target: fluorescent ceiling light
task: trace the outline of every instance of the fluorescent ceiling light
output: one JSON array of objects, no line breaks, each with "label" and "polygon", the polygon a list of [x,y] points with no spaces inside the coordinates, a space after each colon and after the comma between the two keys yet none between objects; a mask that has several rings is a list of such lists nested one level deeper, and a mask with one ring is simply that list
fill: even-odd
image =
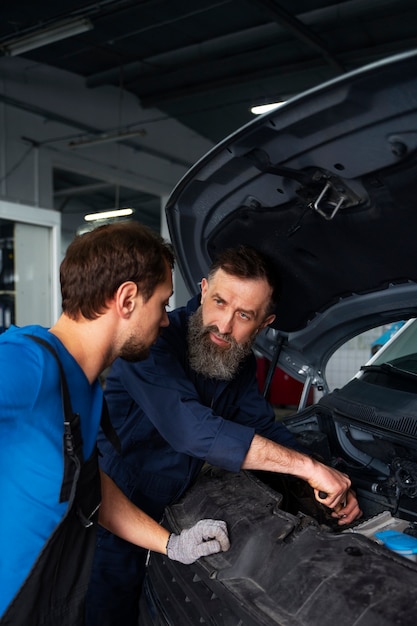
[{"label": "fluorescent ceiling light", "polygon": [[8,56],[16,56],[37,48],[42,47],[49,44],[87,31],[93,28],[91,21],[85,18],[65,20],[41,28],[28,34],[16,37],[1,44],[4,54]]},{"label": "fluorescent ceiling light", "polygon": [[72,148],[79,148],[88,147],[96,144],[110,142],[115,142],[134,137],[141,136],[146,136],[147,132],[143,129],[138,129],[140,130],[122,132],[110,134],[108,133],[103,133],[95,137],[89,138],[88,139],[74,140],[69,142],[68,146]]},{"label": "fluorescent ceiling light", "polygon": [[102,220],[120,217],[128,216],[133,214],[133,208],[123,208],[121,209],[116,209],[103,212],[88,214],[84,216],[84,221],[91,221]]},{"label": "fluorescent ceiling light", "polygon": [[250,109],[252,114],[259,115],[268,112],[277,108],[284,104],[284,100],[279,102],[271,103],[267,104],[254,106]]}]

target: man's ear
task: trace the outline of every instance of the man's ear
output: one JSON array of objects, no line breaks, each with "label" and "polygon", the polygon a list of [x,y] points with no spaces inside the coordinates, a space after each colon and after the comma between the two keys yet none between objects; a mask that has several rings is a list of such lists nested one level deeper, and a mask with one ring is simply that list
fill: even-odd
[{"label": "man's ear", "polygon": [[202,278],[201,283],[201,300],[202,302],[206,294],[208,287],[208,281],[206,278]]},{"label": "man's ear", "polygon": [[261,330],[272,323],[275,320],[276,316],[275,314],[271,314],[263,321],[259,327],[259,330]]},{"label": "man's ear", "polygon": [[136,298],[138,294],[138,288],[136,284],[132,281],[128,281],[121,284],[118,289],[116,293],[115,300],[117,310],[120,316],[126,318],[130,316],[134,309],[136,305]]}]

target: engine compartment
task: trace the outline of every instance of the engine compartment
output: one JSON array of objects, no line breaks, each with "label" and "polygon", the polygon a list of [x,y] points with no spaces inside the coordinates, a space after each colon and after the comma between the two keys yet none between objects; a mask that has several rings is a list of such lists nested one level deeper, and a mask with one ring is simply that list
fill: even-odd
[{"label": "engine compartment", "polygon": [[[395,392],[397,396],[392,406],[393,390],[369,383],[369,375],[359,379],[354,379],[343,388],[323,397],[319,403],[285,420],[286,424],[304,446],[310,449],[312,453],[327,464],[349,475],[364,516],[348,529],[352,532],[360,532],[376,541],[382,543],[381,538],[375,534],[387,530],[401,532],[416,539],[416,556],[411,558],[417,558],[417,441],[414,436],[416,420],[412,413],[415,403],[414,393],[409,399],[404,397],[408,392]],[[311,502],[308,509],[302,508],[303,502],[297,502],[297,497],[295,502],[289,502],[289,510],[294,511],[294,506],[300,505],[300,509],[334,529],[334,523],[324,518],[317,503]],[[274,476],[269,484],[274,488],[286,490],[282,484],[273,484]],[[403,395],[402,402],[398,402],[399,393]],[[370,403],[370,391],[374,395]]]}]

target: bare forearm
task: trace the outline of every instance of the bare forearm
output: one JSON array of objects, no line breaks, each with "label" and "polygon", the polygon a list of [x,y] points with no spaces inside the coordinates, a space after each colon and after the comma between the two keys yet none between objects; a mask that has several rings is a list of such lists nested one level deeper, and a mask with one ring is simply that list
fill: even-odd
[{"label": "bare forearm", "polygon": [[165,554],[169,536],[169,532],[154,520],[132,503],[120,490],[117,486],[104,472],[100,472],[101,476],[102,502],[99,514],[99,523],[114,534],[132,543],[153,551]]},{"label": "bare forearm", "polygon": [[[283,446],[258,435],[255,435],[242,465],[242,469],[255,469],[287,474],[296,476],[307,481],[314,490],[316,497],[330,508],[334,508],[344,501],[351,484],[350,479],[346,475],[311,458],[295,450]],[[328,497],[319,497],[320,492]]]},{"label": "bare forearm", "polygon": [[255,469],[288,474],[296,476],[307,480],[313,471],[314,467],[314,461],[309,457],[295,450],[283,446],[259,435],[255,435],[248,451],[242,465],[242,469]]}]

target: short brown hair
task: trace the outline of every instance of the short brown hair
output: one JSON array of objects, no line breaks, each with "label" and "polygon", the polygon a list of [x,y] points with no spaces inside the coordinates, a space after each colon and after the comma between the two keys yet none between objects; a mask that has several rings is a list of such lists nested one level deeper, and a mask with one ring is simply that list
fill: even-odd
[{"label": "short brown hair", "polygon": [[76,236],[69,246],[60,268],[60,275],[63,312],[73,319],[77,319],[81,315],[87,319],[95,319],[101,315],[121,284],[129,280],[136,283],[145,301],[151,297],[157,285],[165,280],[167,263],[172,270],[174,266],[174,255],[171,246],[149,228],[137,222],[130,221],[104,225],[87,233]]},{"label": "short brown hair", "polygon": [[280,277],[269,258],[253,248],[245,245],[241,245],[235,248],[229,248],[224,250],[219,253],[213,262],[209,270],[208,277],[209,279],[220,269],[229,274],[240,278],[253,280],[260,279],[266,280],[270,286],[272,290],[270,301],[266,307],[266,316],[274,313],[280,295],[281,287]]}]

